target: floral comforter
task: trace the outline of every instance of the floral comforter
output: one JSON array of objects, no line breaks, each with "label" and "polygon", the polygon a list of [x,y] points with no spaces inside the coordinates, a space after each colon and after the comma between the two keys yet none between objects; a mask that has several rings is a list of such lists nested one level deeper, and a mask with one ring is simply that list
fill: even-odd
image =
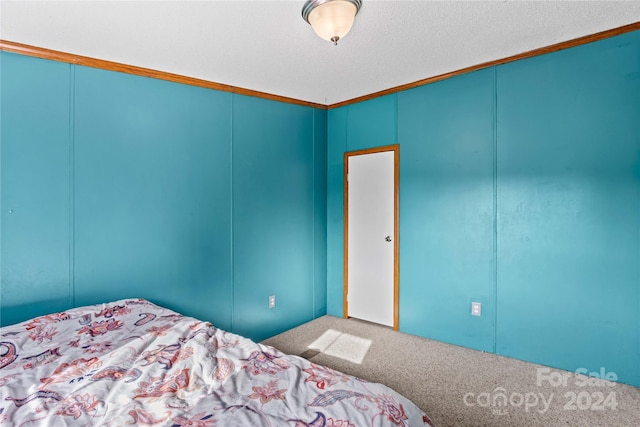
[{"label": "floral comforter", "polygon": [[76,425],[109,426],[143,425],[148,426],[292,426],[296,427],[417,426],[430,425],[429,418],[412,403],[386,386],[370,383],[313,363],[216,328],[209,323],[181,315],[141,299],[77,308],[0,329],[0,425],[53,426]]}]

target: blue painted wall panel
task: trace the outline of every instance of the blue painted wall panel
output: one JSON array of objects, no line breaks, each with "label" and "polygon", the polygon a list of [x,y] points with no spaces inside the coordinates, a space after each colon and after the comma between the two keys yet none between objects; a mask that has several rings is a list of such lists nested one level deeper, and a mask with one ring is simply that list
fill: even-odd
[{"label": "blue painted wall panel", "polygon": [[[567,369],[615,372],[621,381],[640,386],[640,161],[640,31],[583,46],[504,65],[397,94],[397,109],[389,101],[367,102],[328,111],[328,313],[342,316],[343,268],[343,152],[374,146],[377,134],[388,144],[393,122],[397,120],[400,155],[400,329],[406,332]],[[470,317],[470,302],[483,302],[483,314],[479,319]]]},{"label": "blue painted wall panel", "polygon": [[640,385],[640,79],[640,33],[636,32],[592,44],[498,67],[498,225],[498,300],[497,351],[502,354],[571,370],[581,367],[596,371],[603,367],[624,382]]},{"label": "blue painted wall panel", "polygon": [[[326,313],[326,254],[327,112],[140,77],[2,53],[2,262],[2,324],[6,324],[69,307],[131,297],[143,297],[183,313],[213,322],[219,327],[234,331],[233,313],[240,333],[261,339]],[[277,309],[266,310],[268,294],[278,296]],[[239,282],[234,284],[234,255]],[[12,207],[11,217],[3,206]]]},{"label": "blue painted wall panel", "polygon": [[314,145],[314,266],[314,318],[327,314],[327,289],[326,285],[327,263],[327,110],[314,110],[314,137],[313,141]]},{"label": "blue painted wall panel", "polygon": [[[313,172],[313,109],[299,106],[237,95],[233,107],[233,158],[234,314],[234,332],[260,340],[312,319],[314,291],[313,252],[314,177]],[[268,308],[269,295],[276,295],[276,308]]]},{"label": "blue painted wall panel", "polygon": [[393,94],[377,98],[348,106],[347,127],[347,151],[353,151],[376,147],[396,144],[397,136],[397,124],[396,120],[397,102],[397,94]]},{"label": "blue painted wall panel", "polygon": [[0,325],[12,324],[36,316],[68,307],[71,301],[69,270],[70,208],[70,113],[69,109],[70,65],[37,59],[0,51],[1,152],[0,253],[1,264]]},{"label": "blue painted wall panel", "polygon": [[344,171],[343,156],[347,148],[347,131],[348,127],[347,120],[350,106],[328,110],[328,119],[327,136],[328,140],[327,155],[327,282],[327,314],[339,317],[343,317],[343,293],[344,221],[343,210],[344,202],[343,179]]},{"label": "blue painted wall panel", "polygon": [[231,324],[230,194],[231,94],[141,77],[82,67],[76,69],[75,110],[75,272],[76,304],[81,305],[128,297],[143,297],[178,311],[210,321],[227,330]]},{"label": "blue painted wall panel", "polygon": [[[494,300],[493,187],[494,69],[487,69],[398,94],[398,141],[401,147],[400,202],[400,330],[410,333],[486,351],[492,351],[494,338]],[[470,316],[471,301],[482,302],[482,317]]]}]

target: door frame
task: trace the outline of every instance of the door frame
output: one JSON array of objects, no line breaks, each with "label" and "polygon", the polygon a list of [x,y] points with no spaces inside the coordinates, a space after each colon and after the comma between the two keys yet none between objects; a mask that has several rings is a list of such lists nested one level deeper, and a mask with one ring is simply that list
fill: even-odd
[{"label": "door frame", "polygon": [[348,198],[348,173],[349,157],[368,154],[393,151],[394,155],[394,240],[394,299],[393,306],[394,313],[393,330],[399,330],[399,152],[400,148],[399,144],[394,144],[361,150],[346,152],[344,154],[344,175],[343,179],[344,191],[344,267],[343,313],[343,317],[348,318],[348,230],[348,211],[349,207]]}]

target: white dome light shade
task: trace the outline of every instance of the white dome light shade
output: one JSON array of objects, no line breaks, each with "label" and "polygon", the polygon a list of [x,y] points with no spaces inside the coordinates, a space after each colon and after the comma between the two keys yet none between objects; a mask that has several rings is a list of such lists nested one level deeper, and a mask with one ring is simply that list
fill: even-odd
[{"label": "white dome light shade", "polygon": [[311,11],[309,15],[309,22],[316,33],[321,38],[330,41],[335,37],[339,39],[345,36],[350,30],[353,24],[356,12],[356,6],[348,1],[334,0],[334,1],[322,4]]},{"label": "white dome light shade", "polygon": [[344,37],[350,30],[353,24],[355,17],[359,10],[361,4],[361,0],[328,0],[323,1],[319,0],[310,0],[305,5],[303,9],[303,17],[312,27],[318,36],[324,40],[333,41],[336,45],[338,40]]}]

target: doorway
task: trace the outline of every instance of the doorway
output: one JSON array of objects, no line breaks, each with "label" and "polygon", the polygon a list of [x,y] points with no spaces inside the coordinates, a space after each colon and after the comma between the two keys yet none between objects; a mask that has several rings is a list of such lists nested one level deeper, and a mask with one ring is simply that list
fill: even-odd
[{"label": "doorway", "polygon": [[399,181],[399,145],[387,146],[345,153],[344,160],[344,317],[352,317],[389,326],[398,329],[399,261],[399,229],[398,225],[399,209],[398,197]]}]

